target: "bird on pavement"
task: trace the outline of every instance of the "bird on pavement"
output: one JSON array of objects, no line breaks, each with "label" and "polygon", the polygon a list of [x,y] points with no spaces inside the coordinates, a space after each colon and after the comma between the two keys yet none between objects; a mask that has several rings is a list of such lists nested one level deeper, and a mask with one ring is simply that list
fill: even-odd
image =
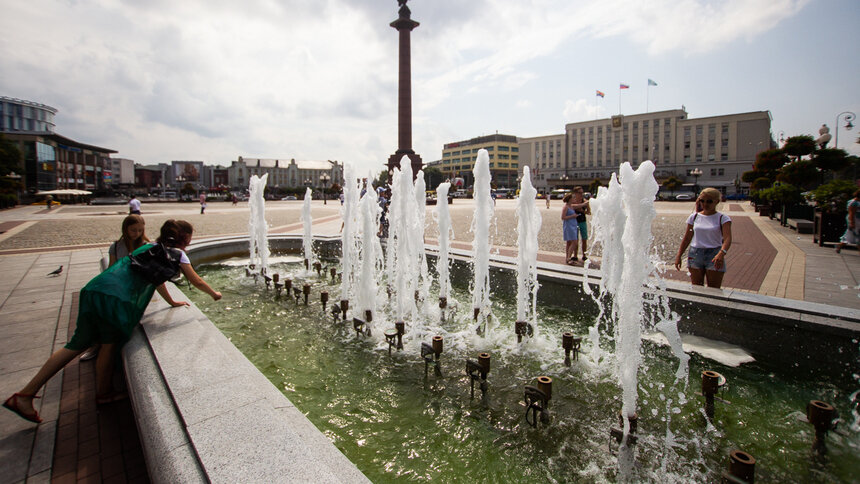
[{"label": "bird on pavement", "polygon": [[61,274],[63,269],[63,268],[62,264],[59,268],[49,273],[48,276],[57,276]]}]

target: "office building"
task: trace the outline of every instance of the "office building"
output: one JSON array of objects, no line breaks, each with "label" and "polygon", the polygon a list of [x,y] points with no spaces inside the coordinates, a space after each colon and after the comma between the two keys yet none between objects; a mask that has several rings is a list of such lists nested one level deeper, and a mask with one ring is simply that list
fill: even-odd
[{"label": "office building", "polygon": [[518,174],[519,148],[517,137],[508,135],[494,134],[446,144],[444,145],[441,163],[438,167],[447,178],[452,179],[462,178],[466,187],[472,186],[474,178],[472,172],[478,151],[485,148],[489,153],[492,182],[497,188],[512,188],[516,186]]}]

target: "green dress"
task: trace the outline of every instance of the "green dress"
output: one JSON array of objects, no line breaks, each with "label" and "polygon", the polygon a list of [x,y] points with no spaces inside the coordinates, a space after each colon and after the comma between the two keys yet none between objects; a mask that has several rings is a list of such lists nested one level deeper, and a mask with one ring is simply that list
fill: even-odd
[{"label": "green dress", "polygon": [[[130,337],[133,329],[140,321],[147,306],[151,300],[156,287],[139,276],[130,266],[130,258],[124,257],[87,283],[80,293],[79,306],[75,332],[71,340],[64,347],[76,351],[82,351],[96,343],[105,343],[124,344]],[[154,244],[146,244],[132,253],[137,254],[150,248]]]}]

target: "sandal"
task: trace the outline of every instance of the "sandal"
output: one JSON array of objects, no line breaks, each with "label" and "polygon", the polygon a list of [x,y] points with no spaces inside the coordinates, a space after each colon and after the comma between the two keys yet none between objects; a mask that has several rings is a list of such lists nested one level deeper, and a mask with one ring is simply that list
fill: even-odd
[{"label": "sandal", "polygon": [[3,403],[3,407],[4,407],[15,413],[23,419],[36,423],[41,423],[42,421],[35,409],[32,414],[26,414],[19,408],[17,398],[20,397],[27,397],[35,399],[41,397],[33,395],[28,395],[19,393],[15,393]]}]

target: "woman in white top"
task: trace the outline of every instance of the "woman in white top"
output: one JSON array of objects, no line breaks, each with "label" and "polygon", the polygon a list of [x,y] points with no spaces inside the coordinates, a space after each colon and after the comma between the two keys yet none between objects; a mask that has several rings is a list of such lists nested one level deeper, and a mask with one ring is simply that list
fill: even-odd
[{"label": "woman in white top", "polygon": [[687,263],[692,283],[696,285],[703,285],[706,279],[709,287],[720,288],[726,269],[724,258],[732,243],[731,220],[728,216],[716,211],[716,207],[721,199],[721,193],[715,188],[705,188],[699,195],[696,201],[696,212],[688,216],[686,230],[674,262],[675,269],[680,270],[681,266],[681,259],[686,249],[690,246]]}]

